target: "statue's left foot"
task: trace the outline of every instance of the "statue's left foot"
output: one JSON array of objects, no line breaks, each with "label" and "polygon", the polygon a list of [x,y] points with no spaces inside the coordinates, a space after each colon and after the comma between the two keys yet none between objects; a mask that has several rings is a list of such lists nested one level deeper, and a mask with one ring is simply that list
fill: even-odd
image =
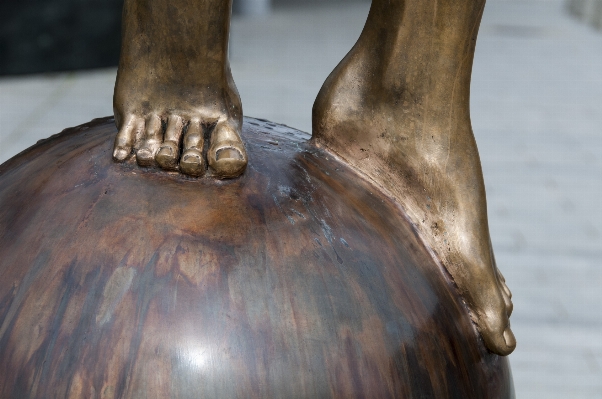
[{"label": "statue's left foot", "polygon": [[[445,11],[438,12],[431,2],[416,0],[404,2],[414,14],[404,17],[404,7],[391,7],[387,1],[375,0],[362,35],[355,46],[329,77],[320,91],[313,108],[313,138],[315,143],[328,148],[370,178],[397,200],[450,274],[470,311],[470,315],[489,350],[500,355],[508,355],[517,345],[508,320],[512,311],[511,295],[495,263],[489,234],[485,190],[478,153],[471,126],[468,108],[470,68],[474,49],[473,28],[478,22],[483,2],[459,2],[464,5],[456,7],[454,2],[445,3]],[[425,26],[433,26],[445,31],[429,31],[431,36],[415,36]],[[415,15],[422,15],[424,21],[414,19]],[[404,25],[400,21],[413,20]]]}]

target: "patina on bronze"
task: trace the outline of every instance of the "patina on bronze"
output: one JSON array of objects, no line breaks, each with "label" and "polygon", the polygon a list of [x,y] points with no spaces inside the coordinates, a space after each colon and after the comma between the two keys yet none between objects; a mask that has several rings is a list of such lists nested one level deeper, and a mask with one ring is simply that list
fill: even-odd
[{"label": "patina on bronze", "polygon": [[[495,263],[488,228],[485,192],[479,157],[470,122],[469,107],[470,76],[478,29],[485,0],[374,0],[365,27],[356,45],[326,81],[316,100],[313,111],[313,143],[333,152],[375,183],[402,206],[451,275],[470,308],[472,317],[490,350],[503,356],[511,353],[516,343],[508,321],[512,310],[511,294]],[[248,158],[239,136],[242,114],[241,103],[231,76],[227,55],[230,2],[221,0],[126,0],[124,11],[123,48],[115,92],[115,116],[119,128],[114,151],[115,159],[122,161],[134,150],[139,165],[157,165],[197,177],[204,173],[203,130],[210,138],[206,158],[213,174],[218,177],[234,177],[243,172]]]},{"label": "patina on bronze", "polygon": [[110,158],[116,129],[113,120],[106,118],[64,132],[33,147],[0,166],[0,322],[0,399],[60,398],[406,398],[509,399],[514,397],[508,358],[495,355],[486,349],[453,282],[430,252],[398,204],[347,164],[309,142],[307,133],[246,117],[242,132],[250,162],[245,173],[235,180],[195,179],[176,172],[138,168],[134,159],[115,164]]}]

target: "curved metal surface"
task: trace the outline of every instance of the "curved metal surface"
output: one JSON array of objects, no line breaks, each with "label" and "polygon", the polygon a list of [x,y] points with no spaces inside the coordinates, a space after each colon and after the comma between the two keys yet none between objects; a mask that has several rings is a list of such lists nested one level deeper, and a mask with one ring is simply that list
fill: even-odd
[{"label": "curved metal surface", "polygon": [[92,397],[113,398],[264,398],[268,397],[311,398],[341,397],[514,398],[508,359],[487,352],[469,318],[467,310],[443,269],[435,262],[398,206],[346,165],[308,143],[304,132],[246,117],[243,132],[250,160],[246,173],[236,180],[193,179],[176,173],[140,169],[130,163],[114,164],[110,157],[115,129],[112,119],[103,119],[66,131],[35,146],[0,166],[0,339],[0,398]]}]

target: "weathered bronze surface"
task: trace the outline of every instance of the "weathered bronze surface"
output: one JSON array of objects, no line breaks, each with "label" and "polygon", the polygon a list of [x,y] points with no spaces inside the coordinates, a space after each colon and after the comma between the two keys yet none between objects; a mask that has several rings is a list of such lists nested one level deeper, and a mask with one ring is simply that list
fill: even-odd
[{"label": "weathered bronze surface", "polygon": [[120,164],[111,161],[114,121],[106,119],[68,130],[33,147],[0,166],[0,344],[0,398],[328,398],[514,398],[508,359],[487,351],[453,282],[428,250],[398,204],[346,164],[305,141],[308,136],[292,129],[253,119],[245,120],[243,132],[249,156],[248,170],[237,180],[193,179],[178,173],[138,168],[132,160]]},{"label": "weathered bronze surface", "polygon": [[[401,205],[457,284],[489,349],[505,356],[514,350],[516,342],[508,321],[512,310],[511,294],[495,263],[488,228],[485,192],[479,157],[470,122],[469,107],[470,76],[478,29],[485,0],[374,0],[365,27],[356,45],[326,81],[313,107],[313,142],[335,153],[378,186]],[[163,168],[197,176],[205,173],[205,151],[211,174],[221,178],[239,176],[244,170],[248,158],[239,136],[243,109],[231,75],[227,56],[230,4],[229,0],[126,0],[124,11],[123,45],[114,99],[116,121],[120,129],[115,141],[114,158],[123,162],[135,150],[138,163],[143,166],[158,164]],[[210,138],[203,150],[203,134]]]}]

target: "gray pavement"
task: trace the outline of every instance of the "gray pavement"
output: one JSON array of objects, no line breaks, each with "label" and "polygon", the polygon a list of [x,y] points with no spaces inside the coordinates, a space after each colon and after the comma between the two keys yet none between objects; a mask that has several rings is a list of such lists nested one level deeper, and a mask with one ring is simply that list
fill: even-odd
[{"label": "gray pavement", "polygon": [[[602,33],[571,19],[557,0],[489,1],[485,11],[474,64],[471,105],[473,125],[481,155],[487,189],[491,232],[498,263],[513,292],[515,308],[512,320],[519,347],[510,356],[518,398],[602,398]],[[357,39],[370,6],[365,3],[335,5],[316,5],[304,8],[277,9],[267,17],[232,20],[231,66],[248,115],[260,117],[311,131],[311,105],[323,81]],[[91,119],[110,114],[115,69],[0,80],[0,162],[7,159],[40,139]]]}]

